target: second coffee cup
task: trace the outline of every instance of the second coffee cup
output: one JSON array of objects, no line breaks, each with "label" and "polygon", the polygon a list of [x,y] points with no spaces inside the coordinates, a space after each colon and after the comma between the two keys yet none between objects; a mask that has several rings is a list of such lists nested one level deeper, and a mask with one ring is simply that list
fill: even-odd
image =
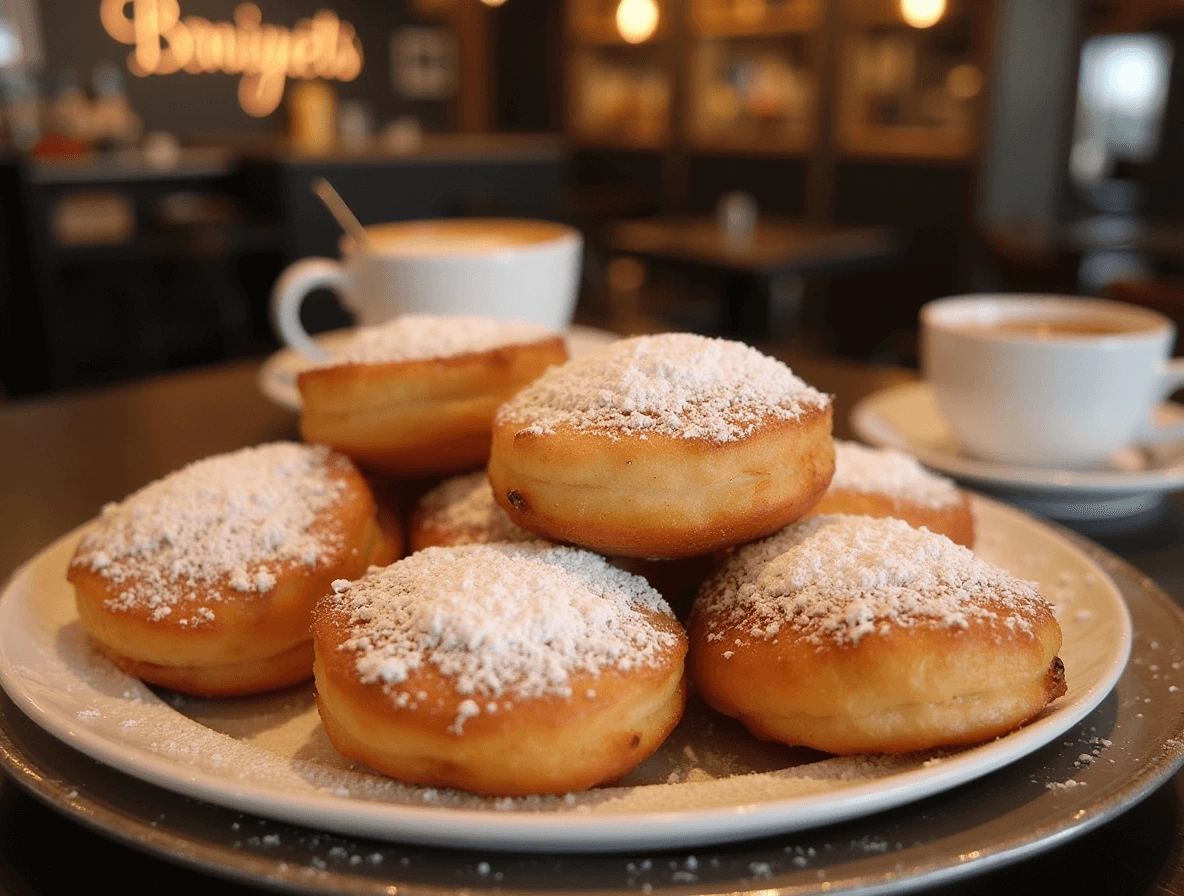
[{"label": "second coffee cup", "polygon": [[922,364],[942,414],[956,439],[972,454],[995,462],[1077,470],[1099,464],[1115,451],[1130,444],[1184,439],[1184,426],[1158,427],[1152,423],[1153,411],[1164,396],[1184,385],[1184,360],[1169,360],[1175,335],[1173,323],[1160,314],[1129,304],[1070,296],[979,295],[947,298],[928,303],[921,311]]}]

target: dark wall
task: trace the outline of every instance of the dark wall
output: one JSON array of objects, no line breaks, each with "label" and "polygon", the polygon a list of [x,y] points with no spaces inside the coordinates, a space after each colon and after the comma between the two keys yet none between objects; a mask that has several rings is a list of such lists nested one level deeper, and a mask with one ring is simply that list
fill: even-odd
[{"label": "dark wall", "polygon": [[689,187],[689,208],[692,213],[712,213],[720,197],[729,191],[742,190],[752,194],[762,212],[790,216],[802,216],[805,211],[806,166],[802,160],[741,156],[694,156],[690,162]]},{"label": "dark wall", "polygon": [[562,4],[556,0],[513,0],[494,10],[494,31],[496,124],[500,130],[536,132],[557,131],[562,128],[563,46],[563,27]]},{"label": "dark wall", "polygon": [[1184,27],[1178,26],[1164,31],[1172,46],[1172,58],[1167,97],[1156,156],[1147,167],[1145,175],[1147,183],[1147,211],[1151,217],[1167,219],[1176,222],[1184,218],[1184,175],[1179,161],[1184,158]]},{"label": "dark wall", "polygon": [[825,324],[834,339],[828,347],[839,354],[901,364],[917,364],[915,335],[918,310],[929,300],[963,291],[963,272],[970,233],[972,173],[968,168],[868,162],[850,162],[839,165],[835,182],[835,221],[846,225],[887,225],[896,229],[903,243],[901,255],[889,270],[868,272],[840,278],[830,285],[824,305]]},{"label": "dark wall", "polygon": [[[131,48],[114,40],[104,30],[99,19],[100,0],[39,0],[45,49],[47,87],[52,89],[55,76],[66,70],[75,70],[88,86],[91,71],[98,62],[115,63],[124,74],[129,98],[148,130],[161,129],[183,134],[216,131],[275,131],[283,126],[284,106],[262,120],[250,117],[240,108],[236,94],[240,77],[218,73],[193,75],[183,72],[139,78],[128,73],[126,61]],[[451,116],[448,102],[412,102],[396,95],[391,85],[389,45],[392,31],[401,26],[416,23],[404,0],[257,0],[265,23],[289,26],[323,8],[329,8],[356,27],[364,52],[364,67],[357,80],[347,83],[333,82],[341,99],[359,99],[369,104],[379,127],[386,121],[407,113],[419,117],[426,130],[446,129]],[[194,15],[217,21],[231,21],[240,0],[180,0],[181,16]]]}]

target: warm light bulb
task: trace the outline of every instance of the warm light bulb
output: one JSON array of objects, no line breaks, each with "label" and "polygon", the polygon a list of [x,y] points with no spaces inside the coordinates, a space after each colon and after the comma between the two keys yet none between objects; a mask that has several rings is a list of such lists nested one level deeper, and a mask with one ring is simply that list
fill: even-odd
[{"label": "warm light bulb", "polygon": [[502,6],[507,0],[481,0],[482,3],[487,6],[496,8]]},{"label": "warm light bulb", "polygon": [[616,11],[616,24],[621,37],[626,41],[634,44],[641,43],[653,36],[658,26],[659,12],[656,0],[621,0]]},{"label": "warm light bulb", "polygon": [[915,28],[928,28],[937,23],[945,13],[947,5],[947,0],[900,0],[900,8],[902,17],[907,24]]}]

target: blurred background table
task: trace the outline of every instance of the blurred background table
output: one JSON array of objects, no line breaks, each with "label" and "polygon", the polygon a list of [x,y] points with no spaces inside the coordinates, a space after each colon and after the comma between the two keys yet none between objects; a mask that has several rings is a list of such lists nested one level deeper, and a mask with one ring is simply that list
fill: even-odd
[{"label": "blurred background table", "polygon": [[723,334],[751,340],[769,339],[769,304],[776,280],[791,281],[789,289],[800,297],[805,279],[852,273],[887,263],[899,250],[899,239],[888,227],[846,227],[816,224],[772,216],[759,216],[751,232],[728,233],[715,218],[703,216],[647,218],[620,222],[609,228],[607,242],[610,251],[661,263],[684,265],[722,276]]},{"label": "blurred background table", "polygon": [[[118,499],[147,482],[200,457],[250,444],[296,436],[295,416],[266,402],[255,387],[256,364],[241,362],[0,408],[0,551],[0,574],[5,575],[50,541],[94,516],[104,502]],[[943,895],[1031,891],[1118,894],[1175,894],[1184,890],[1184,772],[1135,807],[1089,833],[1016,864],[931,892]],[[87,827],[94,819],[67,820],[0,775],[0,893],[23,894],[80,891],[98,881],[117,882],[127,892],[260,892],[253,887],[231,884],[145,854],[151,843],[119,844]],[[1143,570],[1179,602],[1184,598],[1184,500],[1177,496],[1149,529],[1108,540],[1106,545]],[[906,370],[807,356],[786,357],[800,375],[836,397],[836,434],[850,436],[845,420],[853,404],[869,393],[914,377]],[[442,865],[451,860],[447,851],[424,850],[426,864]],[[455,863],[474,861],[471,854],[456,853]],[[577,885],[579,881],[555,880],[555,887]],[[392,884],[396,884],[400,869],[391,867]]]}]

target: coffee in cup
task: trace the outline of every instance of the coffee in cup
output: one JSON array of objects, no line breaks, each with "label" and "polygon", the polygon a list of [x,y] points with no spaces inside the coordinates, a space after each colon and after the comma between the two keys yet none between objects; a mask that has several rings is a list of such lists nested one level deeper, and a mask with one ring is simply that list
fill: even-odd
[{"label": "coffee in cup", "polygon": [[928,303],[921,310],[922,365],[940,410],[956,439],[972,454],[993,461],[1034,466],[1079,469],[1099,464],[1115,451],[1130,444],[1184,439],[1184,426],[1158,427],[1152,423],[1153,412],[1163,397],[1184,385],[1184,361],[1169,360],[1176,333],[1172,322],[1156,312],[1120,302],[1076,297],[1031,295],[976,295],[947,298]]},{"label": "coffee in cup", "polygon": [[582,237],[577,230],[562,224],[538,220],[465,218],[380,224],[365,228],[369,238],[364,245],[345,236],[341,242],[343,261],[314,257],[291,264],[277,281],[272,294],[272,316],[277,333],[284,342],[314,360],[326,360],[326,354],[306,332],[300,320],[300,307],[306,295],[318,288],[332,289],[361,326],[380,324],[404,313],[463,314],[534,322],[559,331],[567,328],[574,313],[582,255]]}]

